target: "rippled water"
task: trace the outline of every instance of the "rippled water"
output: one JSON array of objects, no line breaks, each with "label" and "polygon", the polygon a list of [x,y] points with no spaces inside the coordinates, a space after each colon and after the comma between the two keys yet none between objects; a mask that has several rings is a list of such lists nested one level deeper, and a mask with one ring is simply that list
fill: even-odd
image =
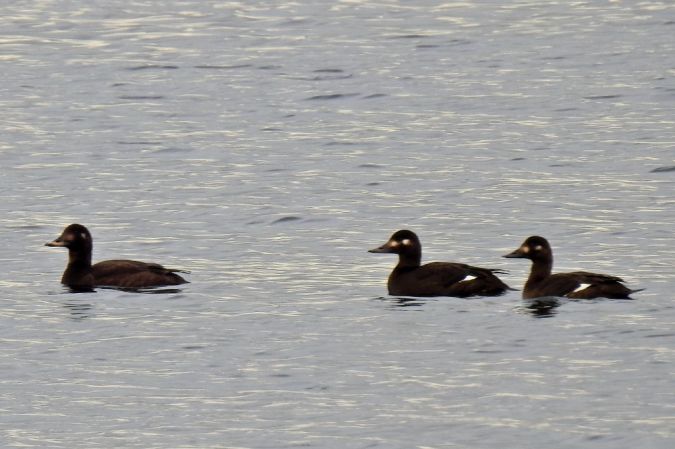
[{"label": "rippled water", "polygon": [[[3,447],[76,448],[509,448],[672,448],[675,441],[675,249],[672,224],[675,220],[675,7],[669,2],[391,2],[68,2],[43,0],[2,5],[0,105],[3,115],[0,143],[2,260],[0,330],[0,441]],[[400,227],[414,229],[423,240],[425,260],[452,260],[511,270],[504,280],[521,289],[529,264],[500,258],[531,234],[546,235],[554,246],[557,270],[588,270],[620,275],[640,291],[635,301],[523,302],[518,292],[491,299],[407,299],[386,297],[386,278],[395,260],[366,253]],[[150,260],[189,270],[191,283],[180,291],[143,294],[107,290],[73,295],[58,284],[67,255],[44,245],[72,221],[86,224],[95,236],[95,260],[120,257]]]}]

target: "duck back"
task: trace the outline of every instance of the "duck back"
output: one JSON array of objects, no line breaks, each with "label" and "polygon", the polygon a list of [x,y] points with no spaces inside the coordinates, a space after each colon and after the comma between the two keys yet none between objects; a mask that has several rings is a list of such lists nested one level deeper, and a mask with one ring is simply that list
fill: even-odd
[{"label": "duck back", "polygon": [[179,270],[166,268],[159,264],[130,260],[108,260],[97,263],[92,266],[92,272],[96,286],[103,286],[129,288],[139,288],[152,287],[166,285],[177,285],[189,282],[176,273],[183,271]]}]

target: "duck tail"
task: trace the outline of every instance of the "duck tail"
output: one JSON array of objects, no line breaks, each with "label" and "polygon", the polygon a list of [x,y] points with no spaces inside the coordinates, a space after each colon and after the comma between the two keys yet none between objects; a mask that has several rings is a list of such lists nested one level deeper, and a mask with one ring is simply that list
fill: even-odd
[{"label": "duck tail", "polygon": [[630,290],[628,294],[630,300],[631,299],[633,299],[629,296],[635,293],[640,292],[645,290],[645,288],[639,288],[641,289],[636,289]]}]

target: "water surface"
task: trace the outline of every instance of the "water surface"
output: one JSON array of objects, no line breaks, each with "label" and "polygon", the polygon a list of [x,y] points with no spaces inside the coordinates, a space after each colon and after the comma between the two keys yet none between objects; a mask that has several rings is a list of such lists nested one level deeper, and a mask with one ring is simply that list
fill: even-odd
[{"label": "water surface", "polygon": [[[3,310],[0,314],[0,439],[3,447],[76,448],[467,448],[672,448],[675,436],[674,202],[675,8],[668,2],[321,2],[231,2],[208,4],[189,2],[20,2],[2,6],[1,59],[3,65],[0,211]],[[366,253],[399,228],[412,228],[422,239],[425,260],[451,260],[510,270],[504,280],[521,289],[529,264],[500,258],[532,233],[547,236],[554,248],[557,270],[587,270],[619,275],[640,291],[635,301],[522,301],[518,291],[496,299],[420,299],[387,297],[385,283],[394,259]],[[95,239],[94,260],[123,257],[154,261],[193,272],[181,291],[144,294],[107,290],[73,295],[58,284],[67,255],[44,245],[72,221],[88,225]]]}]

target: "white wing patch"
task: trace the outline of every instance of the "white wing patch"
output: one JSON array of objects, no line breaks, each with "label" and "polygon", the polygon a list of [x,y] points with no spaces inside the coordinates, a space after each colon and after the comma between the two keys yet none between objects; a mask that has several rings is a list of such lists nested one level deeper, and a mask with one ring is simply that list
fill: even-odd
[{"label": "white wing patch", "polygon": [[580,292],[581,291],[591,286],[593,284],[587,283],[581,283],[572,293]]},{"label": "white wing patch", "polygon": [[462,279],[458,282],[466,282],[471,281],[477,278],[477,277],[470,274],[468,274]]}]

